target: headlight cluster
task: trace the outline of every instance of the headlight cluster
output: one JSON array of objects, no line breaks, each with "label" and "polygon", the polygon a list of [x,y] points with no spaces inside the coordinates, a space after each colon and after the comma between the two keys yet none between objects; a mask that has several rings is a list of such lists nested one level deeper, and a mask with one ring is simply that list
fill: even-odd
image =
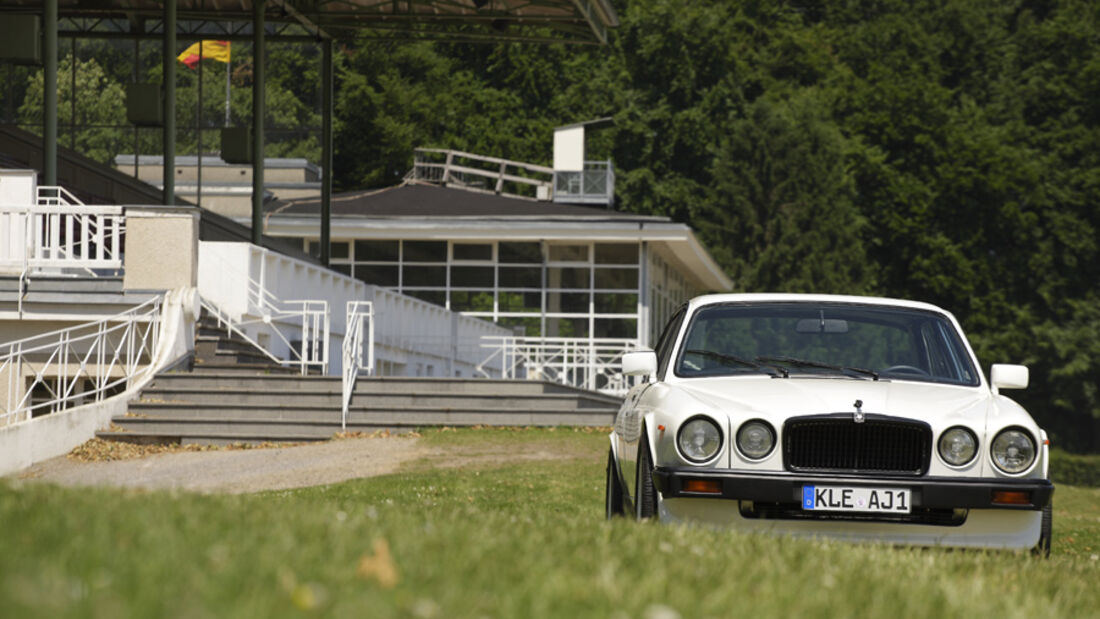
[{"label": "headlight cluster", "polygon": [[938,443],[938,447],[941,458],[950,465],[957,466],[965,465],[973,460],[977,452],[977,439],[973,432],[961,426],[957,426],[947,430],[942,434]]},{"label": "headlight cluster", "polygon": [[[1007,428],[996,435],[990,445],[990,456],[997,468],[1007,473],[1016,474],[1027,470],[1034,463],[1037,453],[1036,444],[1028,432],[1020,428]],[[978,450],[977,436],[967,428],[957,426],[948,429],[941,435],[938,444],[939,455],[948,465],[961,466],[970,463],[976,457]]]},{"label": "headlight cluster", "polygon": [[760,420],[750,420],[742,425],[737,433],[737,445],[742,454],[751,459],[758,460],[770,454],[775,444],[775,433],[769,424]]},{"label": "headlight cluster", "polygon": [[704,462],[714,457],[722,446],[722,434],[717,424],[708,418],[704,417],[695,417],[680,427],[677,441],[681,452],[687,459],[693,462]]},{"label": "headlight cluster", "polygon": [[1030,468],[1035,459],[1037,450],[1035,442],[1027,432],[1020,428],[1009,428],[1002,431],[993,439],[990,450],[992,459],[995,465],[1004,472],[1012,474],[1020,473]]}]

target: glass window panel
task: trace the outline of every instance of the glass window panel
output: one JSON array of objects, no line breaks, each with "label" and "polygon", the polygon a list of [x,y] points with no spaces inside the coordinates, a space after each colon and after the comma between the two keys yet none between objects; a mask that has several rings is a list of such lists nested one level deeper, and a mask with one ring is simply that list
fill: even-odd
[{"label": "glass window panel", "polygon": [[541,267],[505,267],[501,266],[498,271],[499,283],[500,288],[542,288],[542,278]]},{"label": "glass window panel", "polygon": [[493,311],[493,296],[491,292],[477,291],[451,291],[450,305],[450,309],[454,311],[466,311],[489,312]]},{"label": "glass window panel", "polygon": [[396,287],[399,285],[398,278],[398,269],[397,265],[367,265],[359,264],[355,266],[354,274],[356,278],[366,283],[389,287]]},{"label": "glass window panel", "polygon": [[334,259],[349,259],[349,242],[330,242],[330,257]]},{"label": "glass window panel", "polygon": [[399,241],[355,240],[355,261],[382,261],[397,262],[399,258]]},{"label": "glass window panel", "polygon": [[466,288],[485,288],[492,289],[494,286],[494,269],[490,266],[484,267],[462,266],[451,266],[451,287]]},{"label": "glass window panel", "polygon": [[587,313],[589,310],[589,293],[565,293],[553,291],[547,291],[547,312],[554,313]]},{"label": "glass window panel", "polygon": [[333,264],[329,266],[334,271],[350,276],[351,274],[352,265],[348,264]]},{"label": "glass window panel", "polygon": [[498,292],[498,303],[499,311],[504,312],[541,312],[541,293],[537,292],[515,292],[502,290]]},{"label": "glass window panel", "polygon": [[566,337],[571,338],[588,337],[588,318],[558,318],[548,317],[546,320],[546,337]]},{"label": "glass window panel", "polygon": [[576,288],[585,289],[589,288],[589,278],[590,272],[588,268],[580,267],[552,267],[547,269],[547,288]]},{"label": "glass window panel", "polygon": [[498,262],[503,263],[538,264],[542,263],[542,254],[540,244],[536,242],[529,242],[525,243],[515,242],[500,242],[498,245]]},{"label": "glass window panel", "polygon": [[594,337],[601,338],[635,338],[637,335],[637,321],[634,319],[602,319],[596,318],[594,327],[595,331]]},{"label": "glass window panel", "polygon": [[554,261],[583,262],[588,262],[588,245],[550,245],[548,249],[549,251],[549,260]]},{"label": "glass window panel", "polygon": [[639,254],[638,245],[634,243],[597,243],[594,248],[595,260],[595,264],[637,264],[639,260]]},{"label": "glass window panel", "polygon": [[596,313],[611,314],[633,314],[637,312],[637,294],[596,293],[594,296],[594,309]]},{"label": "glass window panel", "polygon": [[628,290],[637,289],[638,283],[638,270],[634,268],[597,268],[595,271],[595,282],[594,287],[598,289],[619,289]]},{"label": "glass window panel", "polygon": [[307,250],[308,255],[316,259],[320,259],[320,246],[319,241],[309,240],[311,241],[307,241]]},{"label": "glass window panel", "polygon": [[402,287],[446,287],[446,266],[411,266],[405,265],[403,269]]},{"label": "glass window panel", "polygon": [[502,317],[497,322],[498,325],[511,329],[518,335],[529,337],[539,337],[542,335],[541,330],[541,321],[539,317],[533,317],[529,318],[523,317]]},{"label": "glass window panel", "polygon": [[404,241],[404,247],[403,262],[446,262],[447,258],[447,244],[443,241]]},{"label": "glass window panel", "polygon": [[453,260],[467,260],[492,261],[492,244],[481,244],[453,243]]},{"label": "glass window panel", "polygon": [[441,306],[445,306],[445,291],[441,290],[405,290],[404,294]]}]

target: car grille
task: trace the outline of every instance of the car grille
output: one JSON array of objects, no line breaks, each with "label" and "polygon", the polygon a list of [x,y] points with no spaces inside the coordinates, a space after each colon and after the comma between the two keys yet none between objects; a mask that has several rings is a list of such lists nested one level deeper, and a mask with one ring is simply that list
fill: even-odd
[{"label": "car grille", "polygon": [[863,423],[854,422],[852,414],[846,414],[792,418],[784,425],[783,441],[785,466],[788,470],[798,472],[825,472],[879,475],[903,475],[918,476],[926,473],[931,453],[931,427],[924,423],[897,419],[876,415],[867,415]]}]

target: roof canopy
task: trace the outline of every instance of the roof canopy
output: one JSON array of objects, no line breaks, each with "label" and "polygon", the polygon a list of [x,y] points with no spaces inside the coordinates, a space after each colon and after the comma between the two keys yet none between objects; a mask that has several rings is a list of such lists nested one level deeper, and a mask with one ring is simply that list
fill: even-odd
[{"label": "roof canopy", "polygon": [[[509,40],[605,43],[608,29],[618,26],[618,19],[608,0],[266,0],[264,14],[267,23],[301,26],[311,36],[326,38],[351,38],[363,31],[402,37],[419,36],[452,40]],[[157,0],[57,0],[62,36],[74,34],[134,36],[135,32],[154,34],[160,31],[165,4]],[[191,34],[223,38],[249,37],[254,0],[178,0],[177,13],[183,35]],[[0,0],[0,13],[41,13],[43,0]],[[143,27],[136,29],[133,24],[144,21]]]}]

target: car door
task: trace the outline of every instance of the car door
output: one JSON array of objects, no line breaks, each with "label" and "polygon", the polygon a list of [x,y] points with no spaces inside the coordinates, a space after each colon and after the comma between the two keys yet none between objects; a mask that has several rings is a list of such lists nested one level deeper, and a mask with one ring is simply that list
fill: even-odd
[{"label": "car door", "polygon": [[[644,393],[656,383],[651,381],[635,387],[627,395],[616,419],[615,429],[618,440],[617,448],[621,479],[625,482],[624,495],[634,502],[634,482],[636,478],[638,457],[644,408],[638,404],[644,401]],[[670,319],[658,340],[655,350],[657,356],[658,368],[656,374],[658,382],[664,376],[671,358],[674,346],[687,309],[684,305]]]}]

